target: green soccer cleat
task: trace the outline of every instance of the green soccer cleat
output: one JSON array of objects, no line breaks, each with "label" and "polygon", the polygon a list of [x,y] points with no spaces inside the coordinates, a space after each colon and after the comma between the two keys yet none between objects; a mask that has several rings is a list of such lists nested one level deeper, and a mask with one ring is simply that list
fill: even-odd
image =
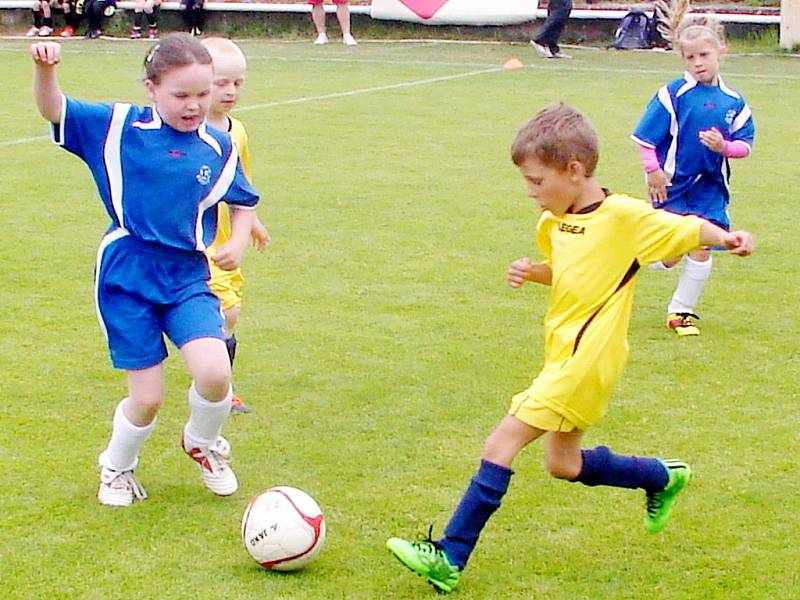
[{"label": "green soccer cleat", "polygon": [[391,538],[386,542],[387,547],[399,561],[412,571],[425,578],[439,593],[450,593],[457,585],[461,576],[461,571],[458,567],[451,565],[443,550],[430,540],[411,542],[398,538]]},{"label": "green soccer cleat", "polygon": [[691,470],[688,464],[680,460],[670,459],[662,462],[667,470],[669,478],[667,484],[663,490],[656,492],[647,492],[646,505],[645,528],[650,533],[658,533],[663,529],[669,519],[679,493],[691,479]]}]

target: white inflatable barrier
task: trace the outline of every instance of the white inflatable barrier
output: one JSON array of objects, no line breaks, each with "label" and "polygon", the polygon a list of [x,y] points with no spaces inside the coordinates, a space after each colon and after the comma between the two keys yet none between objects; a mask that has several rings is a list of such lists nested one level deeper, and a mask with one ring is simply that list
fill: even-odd
[{"label": "white inflatable barrier", "polygon": [[[501,25],[522,23],[546,17],[546,9],[537,9],[538,0],[372,0],[372,5],[350,5],[350,13],[368,15],[375,19],[408,21],[433,25]],[[230,12],[308,13],[312,10],[310,4],[296,4],[265,2],[219,2],[207,1],[205,5],[206,10]],[[781,14],[755,14],[743,12],[714,12],[715,17],[726,23],[781,24]],[[782,27],[792,29],[785,32],[788,44],[794,45],[800,34],[800,0],[783,0],[782,9],[788,17]],[[620,20],[629,11],[625,9],[573,9],[569,19],[585,19]],[[0,0],[0,9],[31,9],[33,0]],[[179,3],[173,0],[165,0],[162,4],[163,10],[179,10]],[[117,5],[119,9],[132,10],[135,3],[131,0],[118,0]],[[324,4],[325,12],[334,12],[337,8],[331,4]]]},{"label": "white inflatable barrier", "polygon": [[432,25],[502,25],[522,23],[534,20],[537,16],[538,0],[371,0],[371,18],[376,19],[407,21]]}]

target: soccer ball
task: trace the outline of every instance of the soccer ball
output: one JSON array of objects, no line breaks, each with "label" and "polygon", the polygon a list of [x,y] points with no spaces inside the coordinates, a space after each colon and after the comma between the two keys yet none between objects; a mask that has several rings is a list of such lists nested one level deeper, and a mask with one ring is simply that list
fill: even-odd
[{"label": "soccer ball", "polygon": [[304,492],[292,487],[280,486],[265,490],[251,500],[244,513],[241,526],[242,539],[245,547],[252,558],[262,566],[268,569],[280,571],[291,571],[299,569],[312,561],[321,551],[326,535],[326,525],[321,509],[314,499]]}]

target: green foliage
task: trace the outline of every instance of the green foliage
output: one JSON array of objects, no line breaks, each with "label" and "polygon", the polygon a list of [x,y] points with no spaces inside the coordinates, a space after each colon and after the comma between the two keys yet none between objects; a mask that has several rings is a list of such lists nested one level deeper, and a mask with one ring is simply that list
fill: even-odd
[{"label": "green foliage", "polygon": [[[574,61],[538,61],[527,45],[361,44],[357,49],[286,42],[244,42],[250,70],[241,109],[255,161],[255,185],[265,194],[259,213],[275,240],[268,254],[246,256],[246,298],[238,330],[237,391],[256,412],[227,423],[242,491],[230,499],[213,498],[202,486],[194,466],[178,449],[178,435],[186,416],[187,373],[175,351],[167,363],[168,398],[136,471],[151,497],[128,510],[97,506],[95,458],[107,441],[113,408],[125,392],[123,376],[110,368],[93,308],[92,271],[97,242],[107,223],[87,169],[73,156],[48,144],[29,95],[31,66],[26,43],[2,41],[0,54],[7,83],[0,92],[4,128],[0,134],[2,243],[0,457],[0,597],[155,598],[389,599],[430,598],[431,591],[397,564],[383,547],[386,537],[441,529],[474,470],[485,437],[540,366],[546,289],[510,290],[503,281],[510,260],[536,254],[533,231],[537,214],[507,154],[514,133],[540,106],[564,99],[591,117],[602,139],[599,177],[611,190],[644,192],[636,148],[627,137],[654,91],[683,70],[677,55],[666,53],[574,51]],[[695,475],[665,532],[652,537],[642,532],[643,493],[587,487],[551,480],[541,466],[541,444],[521,455],[507,500],[488,527],[458,592],[458,598],[639,599],[794,598],[800,584],[793,542],[800,534],[797,410],[798,354],[796,205],[800,176],[786,155],[800,137],[800,121],[789,116],[799,76],[784,56],[727,56],[723,75],[749,99],[759,133],[753,157],[733,164],[733,221],[758,235],[759,252],[746,261],[719,255],[701,307],[702,337],[678,341],[662,323],[674,275],[642,272],[630,335],[631,359],[606,419],[587,435],[587,444],[604,443],[621,452],[677,456],[691,462]],[[318,499],[330,522],[327,548],[306,571],[288,575],[265,572],[251,562],[237,538],[240,514],[251,495],[278,483],[300,487]],[[146,102],[138,80],[145,43],[67,43],[59,73],[65,92],[86,99]],[[492,70],[515,55],[529,66],[515,71]]]}]

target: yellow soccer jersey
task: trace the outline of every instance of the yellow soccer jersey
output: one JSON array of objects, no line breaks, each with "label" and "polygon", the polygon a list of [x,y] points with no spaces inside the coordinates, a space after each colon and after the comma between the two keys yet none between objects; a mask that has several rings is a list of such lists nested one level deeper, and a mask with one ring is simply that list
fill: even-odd
[{"label": "yellow soccer jersey", "polygon": [[[248,138],[244,125],[238,120],[229,116],[229,134],[238,151],[243,170],[248,179],[252,182],[252,175],[250,161],[250,156]],[[218,205],[218,218],[217,233],[212,246],[215,249],[224,243],[230,238],[231,232],[230,212],[227,204],[221,201]]]},{"label": "yellow soccer jersey", "polygon": [[[240,269],[229,271],[222,270],[211,260],[209,260],[211,277],[209,284],[213,292],[219,297],[223,311],[241,304],[244,279]],[[236,119],[228,116],[230,126],[229,130],[232,140],[238,151],[243,170],[248,179],[252,181],[249,146],[247,133],[242,123]],[[218,205],[218,220],[216,236],[212,244],[207,248],[206,253],[209,258],[214,255],[219,247],[231,238],[231,222],[229,206],[221,201]]]},{"label": "yellow soccer jersey", "polygon": [[545,365],[526,394],[530,399],[562,415],[581,429],[587,429],[605,414],[611,390],[621,374],[628,355],[627,334],[634,292],[634,277],[640,266],[662,259],[680,255],[698,247],[702,220],[696,217],[683,217],[652,208],[644,202],[621,194],[611,194],[594,210],[580,214],[566,214],[558,218],[546,210],[537,224],[538,244],[552,272],[552,282],[545,322]]}]

